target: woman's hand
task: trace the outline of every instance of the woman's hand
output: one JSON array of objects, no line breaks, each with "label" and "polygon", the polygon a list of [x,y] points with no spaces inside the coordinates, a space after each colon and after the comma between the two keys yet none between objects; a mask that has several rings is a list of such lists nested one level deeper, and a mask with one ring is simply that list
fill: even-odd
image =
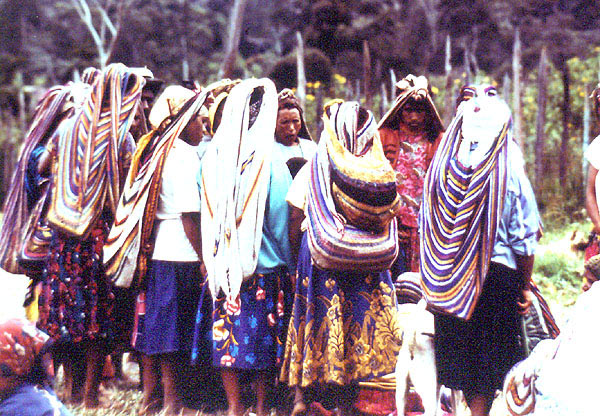
[{"label": "woman's hand", "polygon": [[535,296],[531,290],[527,289],[523,290],[522,291],[522,300],[517,302],[518,310],[519,314],[524,315],[526,315],[529,311],[529,310],[535,299]]}]

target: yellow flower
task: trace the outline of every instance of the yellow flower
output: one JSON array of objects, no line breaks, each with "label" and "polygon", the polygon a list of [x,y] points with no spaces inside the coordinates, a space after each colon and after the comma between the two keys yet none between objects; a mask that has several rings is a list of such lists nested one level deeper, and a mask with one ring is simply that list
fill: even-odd
[{"label": "yellow flower", "polygon": [[316,89],[320,88],[321,84],[320,81],[316,81],[314,84],[314,88]]},{"label": "yellow flower", "polygon": [[307,88],[313,88],[314,84],[311,82],[307,82],[306,85]]},{"label": "yellow flower", "polygon": [[345,77],[337,73],[333,76],[335,81],[340,84],[345,84],[347,80],[346,79]]},{"label": "yellow flower", "polygon": [[460,79],[455,79],[454,82],[454,84],[458,84],[457,85],[462,83],[462,80]]},{"label": "yellow flower", "polygon": [[436,86],[432,86],[431,89],[432,93],[434,94],[438,94],[439,90]]},{"label": "yellow flower", "polygon": [[314,101],[315,97],[313,94],[307,94],[306,97],[307,101]]}]

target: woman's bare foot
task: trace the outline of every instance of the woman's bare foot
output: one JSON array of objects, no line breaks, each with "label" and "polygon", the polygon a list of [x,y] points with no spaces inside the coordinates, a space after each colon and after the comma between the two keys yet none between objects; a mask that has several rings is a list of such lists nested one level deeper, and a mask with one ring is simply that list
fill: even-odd
[{"label": "woman's bare foot", "polygon": [[293,408],[290,416],[302,416],[306,415],[307,411],[307,407],[305,401],[301,400],[299,401],[294,402]]}]

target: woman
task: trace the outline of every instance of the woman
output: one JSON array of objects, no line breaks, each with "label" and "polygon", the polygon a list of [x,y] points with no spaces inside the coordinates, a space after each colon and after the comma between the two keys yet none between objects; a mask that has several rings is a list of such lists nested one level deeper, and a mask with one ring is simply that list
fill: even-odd
[{"label": "woman", "polygon": [[201,253],[199,229],[200,200],[196,184],[196,174],[199,169],[200,161],[194,148],[203,136],[202,120],[199,116],[201,106],[206,94],[200,96],[183,87],[171,86],[159,97],[153,112],[164,107],[160,104],[168,100],[173,119],[162,136],[167,136],[172,145],[164,147],[164,164],[160,172],[155,173],[161,182],[156,211],[154,247],[143,284],[145,301],[144,321],[137,336],[135,348],[142,353],[142,373],[144,384],[142,410],[160,408],[155,402],[155,390],[160,378],[163,389],[162,409],[169,415],[182,413],[183,408],[178,390],[178,376],[182,363],[189,359],[195,315],[201,286]]},{"label": "woman", "polygon": [[[86,364],[83,400],[85,407],[99,406],[98,391],[102,366],[114,335],[114,322],[112,316],[114,297],[110,284],[104,273],[102,263],[102,250],[115,210],[134,146],[133,140],[128,131],[140,100],[144,79],[121,64],[113,64],[94,76],[91,91],[78,111],[61,125],[54,137],[56,164],[52,184],[53,189],[47,219],[55,234],[50,246],[50,254],[46,264],[40,297],[38,326],[62,345],[71,348],[65,366],[70,368],[77,359],[84,359]],[[66,388],[66,396],[75,401],[82,400],[75,384]]]},{"label": "woman", "polygon": [[400,254],[391,271],[394,279],[404,272],[410,271],[417,272],[419,261],[419,244],[417,220],[423,193],[423,185],[425,176],[443,133],[443,124],[433,102],[426,77],[409,75],[396,84],[398,95],[389,111],[383,116],[379,124],[379,132],[385,153],[398,177],[398,190],[401,200],[401,206],[398,216],[398,228],[400,248]]},{"label": "woman", "polygon": [[489,85],[476,85],[460,92],[464,98],[439,147],[425,182],[425,197],[420,215],[422,288],[430,309],[435,312],[435,336],[434,341],[438,382],[450,388],[462,390],[473,416],[488,416],[496,389],[502,388],[504,378],[512,366],[523,358],[524,351],[519,342],[522,332],[520,314],[526,314],[535,298],[530,283],[540,223],[535,197],[525,171],[521,152],[512,137],[510,109],[498,96],[495,88]]},{"label": "woman", "polygon": [[[23,146],[11,185],[3,207],[4,216],[0,233],[0,266],[6,271],[16,274],[24,273],[32,279],[31,292],[28,296],[28,300],[33,300],[33,291],[41,276],[44,258],[47,254],[47,250],[35,244],[35,240],[31,241],[29,261],[25,261],[22,250],[27,232],[26,227],[35,227],[42,218],[41,212],[47,196],[49,178],[51,172],[47,148],[51,146],[50,138],[60,124],[69,114],[72,107],[71,94],[73,84],[62,86],[56,86],[48,90],[40,100],[36,108],[30,128],[24,140]],[[36,215],[29,223],[30,215]]]},{"label": "woman", "polygon": [[273,380],[281,360],[291,300],[289,274],[291,259],[288,238],[288,211],[285,198],[291,179],[286,164],[272,155],[277,111],[277,96],[274,84],[268,79],[249,79],[238,84],[230,92],[224,107],[220,125],[208,147],[203,159],[199,185],[201,193],[201,227],[203,255],[214,306],[212,331],[213,349],[213,365],[219,368],[227,398],[229,416],[241,416],[244,412],[240,399],[240,376],[244,374],[255,379],[256,395],[256,415],[263,416],[268,412],[265,406],[267,383]]},{"label": "woman", "polygon": [[[295,388],[293,415],[305,413],[304,391],[308,388],[321,391],[329,386],[343,415],[351,411],[356,384],[393,372],[400,343],[399,330],[396,320],[396,299],[389,271],[389,267],[397,255],[396,213],[398,200],[394,173],[385,159],[372,114],[357,103],[336,101],[325,107],[324,129],[315,158],[297,174],[286,199],[292,208],[290,231],[290,242],[299,241],[301,230],[298,219],[306,215],[306,231],[302,238],[298,253],[298,268],[293,310],[289,328],[281,379]],[[347,174],[353,174],[351,166],[364,165],[368,168],[356,174],[364,181],[361,196],[368,190],[387,188],[387,194],[378,195],[373,200],[388,199],[389,205],[383,210],[389,215],[366,227],[364,218],[354,218],[343,193],[338,190],[343,187],[336,173],[344,162]],[[342,251],[345,237],[352,234],[354,239],[345,248],[363,244],[355,254],[340,255],[340,267],[328,265],[322,256],[329,246]],[[371,253],[369,247],[381,241],[390,241],[380,264],[375,263],[379,257]],[[333,219],[336,224],[328,235],[320,232],[320,225]],[[350,228],[351,222],[362,225]],[[364,208],[373,203],[363,201]]]},{"label": "woman", "polygon": [[275,132],[275,141],[276,139],[275,151],[276,157],[281,157],[286,163],[290,158],[300,157],[308,160],[312,158],[316,150],[316,145],[313,141],[307,128],[302,108],[298,99],[290,89],[283,89],[278,95],[278,103],[277,122]]}]

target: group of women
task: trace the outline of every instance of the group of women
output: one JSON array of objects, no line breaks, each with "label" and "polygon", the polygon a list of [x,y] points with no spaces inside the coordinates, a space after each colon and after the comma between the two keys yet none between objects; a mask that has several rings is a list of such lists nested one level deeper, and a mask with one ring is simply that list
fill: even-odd
[{"label": "group of women", "polygon": [[[309,400],[336,407],[343,414],[369,409],[379,382],[394,371],[402,334],[396,318],[397,299],[391,272],[419,271],[419,251],[426,260],[425,294],[435,310],[464,319],[472,314],[488,268],[506,189],[506,133],[488,134],[481,160],[473,161],[477,140],[460,149],[462,179],[475,175],[475,206],[462,204],[463,199],[473,202],[468,183],[448,192],[457,206],[432,209],[447,189],[436,188],[436,173],[444,182],[446,157],[459,145],[460,133],[442,137],[443,127],[424,78],[409,76],[398,83],[398,97],[379,125],[370,111],[356,102],[332,101],[324,105],[324,129],[317,144],[310,139],[300,103],[291,90],[278,92],[270,79],[222,80],[195,91],[181,86],[167,86],[148,112],[144,92],[154,85],[150,71],[113,64],[101,71],[89,69],[81,81],[50,89],[40,101],[23,148],[7,204],[0,239],[0,258],[6,271],[25,272],[40,285],[38,326],[56,341],[55,358],[64,365],[68,383],[65,398],[92,408],[100,403],[98,389],[104,357],[130,334],[133,348],[141,355],[143,398],[139,413],[191,414],[181,395],[183,366],[210,362],[220,373],[230,416],[243,415],[245,382],[250,376],[255,390],[255,414],[268,414],[268,389],[275,384],[293,388],[292,415],[307,413]],[[448,272],[448,282],[436,280],[436,270],[446,277],[448,262],[436,263],[436,224],[418,212],[423,199],[431,215],[446,209],[443,240],[461,264]],[[486,131],[474,111],[461,118],[464,138]],[[509,248],[530,235],[517,236],[499,224]],[[472,390],[475,405],[495,387],[495,378],[488,387]],[[521,287],[520,279],[507,301],[514,303]],[[527,242],[520,251],[530,256],[534,242]],[[506,131],[510,115],[496,123]],[[427,226],[424,240],[418,235],[421,222]],[[477,96],[469,90],[463,90],[463,100]],[[439,169],[425,179],[431,163]],[[459,221],[447,221],[459,211]],[[487,354],[492,360],[504,351]],[[457,323],[447,322],[450,333]],[[447,150],[439,156],[438,145]]]}]

